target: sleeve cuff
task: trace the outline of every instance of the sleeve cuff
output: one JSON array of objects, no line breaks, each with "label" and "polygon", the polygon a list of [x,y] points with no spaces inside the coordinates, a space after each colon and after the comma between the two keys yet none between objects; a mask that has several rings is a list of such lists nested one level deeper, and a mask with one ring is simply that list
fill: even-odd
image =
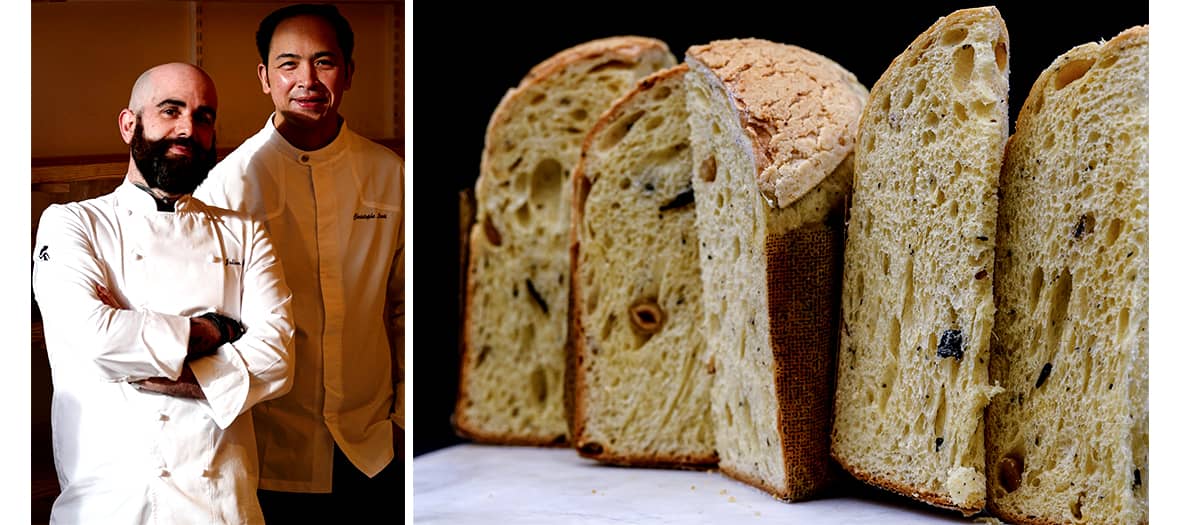
[{"label": "sleeve cuff", "polygon": [[161,314],[148,314],[144,316],[142,334],[142,345],[149,350],[151,355],[155,356],[157,366],[164,376],[172,380],[176,380],[182,372],[187,353],[190,330],[189,318],[184,316]]},{"label": "sleeve cuff", "polygon": [[249,372],[241,361],[229,358],[228,353],[220,350],[214,354],[194,360],[189,364],[206,397],[206,406],[213,421],[222,429],[226,429],[242,411],[248,396],[250,384]]}]

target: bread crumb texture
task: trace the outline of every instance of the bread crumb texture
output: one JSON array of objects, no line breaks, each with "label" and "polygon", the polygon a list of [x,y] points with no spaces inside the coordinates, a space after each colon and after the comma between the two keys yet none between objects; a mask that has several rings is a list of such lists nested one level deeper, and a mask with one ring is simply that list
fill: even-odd
[{"label": "bread crumb texture", "polygon": [[609,104],[649,73],[675,64],[675,58],[661,41],[640,37],[616,37],[589,42],[559,53],[533,69],[517,88],[509,90],[496,109],[488,125],[479,178],[476,183],[477,221],[472,228],[459,393],[454,420],[458,432],[485,442],[527,444],[562,444],[568,440],[564,385],[569,276],[569,182],[587,131]]},{"label": "bread crumb texture", "polygon": [[574,281],[576,376],[575,445],[582,454],[612,463],[656,465],[712,465],[717,462],[708,404],[712,378],[705,361],[705,344],[699,321],[701,288],[687,110],[683,85],[686,67],[680,66],[650,75],[609,109],[588,135],[574,181]]},{"label": "bread crumb texture", "polygon": [[1008,33],[996,8],[959,10],[937,21],[896,58],[872,89],[857,139],[856,166],[845,259],[832,454],[850,472],[871,483],[970,515],[984,506],[984,408],[1000,389],[988,379],[989,342],[994,314],[992,287],[998,180],[1008,128]]},{"label": "bread crumb texture", "polygon": [[1108,42],[1082,44],[1059,57],[1039,76],[1019,116],[1002,175],[997,248],[997,322],[991,374],[1006,390],[992,402],[988,415],[988,498],[993,513],[1016,523],[1147,523],[1148,507],[1148,28],[1130,28]]}]

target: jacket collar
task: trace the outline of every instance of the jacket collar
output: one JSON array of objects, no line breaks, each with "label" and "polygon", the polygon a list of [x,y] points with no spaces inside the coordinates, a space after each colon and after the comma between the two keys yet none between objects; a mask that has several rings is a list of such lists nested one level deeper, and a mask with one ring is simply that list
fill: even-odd
[{"label": "jacket collar", "polygon": [[346,151],[351,143],[352,133],[345,120],[341,124],[341,128],[335,139],[327,145],[319,149],[312,151],[301,150],[288,142],[277,130],[273,122],[274,112],[267,119],[263,132],[267,135],[267,142],[273,146],[286,158],[303,165],[312,165],[331,161]]},{"label": "jacket collar", "polygon": [[[125,178],[113,193],[119,206],[129,209],[133,212],[142,214],[153,213],[158,213],[156,200],[149,194]],[[183,195],[175,203],[175,212],[191,212],[200,209],[199,201],[195,200],[191,195]]]}]

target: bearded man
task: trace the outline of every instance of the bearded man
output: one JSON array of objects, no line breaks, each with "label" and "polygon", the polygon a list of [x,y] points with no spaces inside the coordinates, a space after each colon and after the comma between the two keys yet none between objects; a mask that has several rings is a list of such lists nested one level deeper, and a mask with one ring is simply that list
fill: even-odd
[{"label": "bearded man", "polygon": [[216,162],[214,130],[217,102],[214,84],[205,72],[189,64],[171,63],[149,69],[136,80],[128,105],[118,116],[119,133],[131,149],[125,181],[108,196],[49,207],[42,216],[34,249],[33,288],[42,313],[54,388],[52,411],[54,455],[61,491],[50,516],[53,523],[263,523],[257,499],[258,468],[251,406],[287,393],[293,373],[291,295],[264,227],[242,214],[209,206],[190,196]]}]

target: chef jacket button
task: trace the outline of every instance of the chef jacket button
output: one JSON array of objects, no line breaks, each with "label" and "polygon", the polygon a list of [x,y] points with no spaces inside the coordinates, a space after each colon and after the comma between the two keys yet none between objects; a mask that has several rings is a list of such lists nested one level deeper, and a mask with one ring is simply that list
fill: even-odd
[{"label": "chef jacket button", "polygon": [[163,477],[162,478],[170,476],[170,472],[166,469],[161,469],[159,475],[159,477]]},{"label": "chef jacket button", "polygon": [[301,162],[308,162],[309,160],[309,156],[305,154],[300,157]]},{"label": "chef jacket button", "polygon": [[159,416],[159,420],[162,421],[169,421],[169,419],[170,419],[168,415],[163,413],[160,413]]}]

